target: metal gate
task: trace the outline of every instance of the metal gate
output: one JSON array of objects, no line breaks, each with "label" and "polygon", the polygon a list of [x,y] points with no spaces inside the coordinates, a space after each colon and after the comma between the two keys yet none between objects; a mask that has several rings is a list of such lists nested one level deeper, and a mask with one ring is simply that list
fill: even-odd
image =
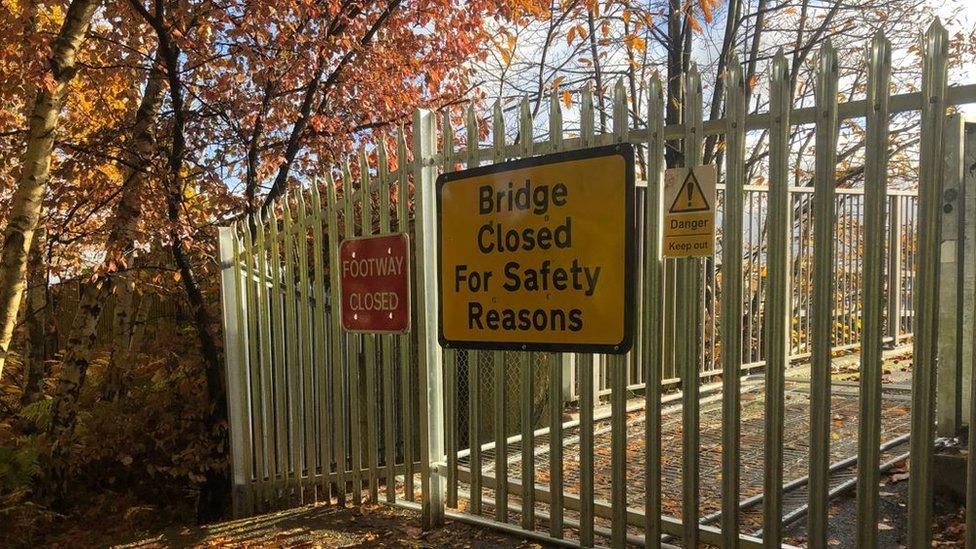
[{"label": "metal gate", "polygon": [[[928,546],[932,511],[930,485],[934,428],[936,309],[942,181],[960,176],[959,157],[961,118],[945,108],[976,100],[976,86],[947,86],[947,32],[936,22],[924,36],[921,92],[890,96],[891,52],[883,35],[867,47],[869,74],[866,99],[837,103],[838,58],[828,43],[820,51],[815,105],[793,107],[787,59],[780,53],[773,61],[768,112],[746,115],[743,71],[734,61],[726,77],[725,118],[703,122],[700,76],[694,67],[684,77],[683,124],[663,127],[664,100],[659,79],[645,85],[646,126],[631,122],[633,102],[621,80],[614,89],[613,132],[595,132],[593,90],[581,90],[573,134],[567,131],[557,91],[549,101],[548,126],[536,123],[527,98],[516,106],[518,125],[507,128],[502,104],[495,105],[490,128],[481,127],[471,107],[463,121],[416,110],[407,147],[405,131],[360,152],[353,165],[325,166],[322,179],[292,193],[256,218],[219,230],[235,506],[238,516],[316,501],[339,503],[378,501],[422,507],[426,523],[436,525],[446,516],[574,545],[610,544],[758,546],[782,543],[784,523],[806,515],[809,544],[824,546],[832,472],[857,462],[857,534],[860,547],[876,545],[879,467],[890,466],[887,452],[905,443],[909,434],[892,431],[882,389],[882,348],[912,340],[910,547]],[[535,155],[623,142],[634,143],[640,152],[638,194],[641,261],[636,345],[627,356],[440,349],[436,337],[437,306],[434,183],[438,173]],[[414,250],[414,330],[408,335],[345,334],[331,305],[340,240],[392,231],[409,233]],[[680,148],[685,166],[701,164],[703,140],[721,135],[720,253],[710,259],[663,260],[661,250],[661,193],[665,146]],[[889,118],[914,111],[921,118],[918,193],[888,188]],[[855,119],[865,142],[863,188],[836,188],[840,124]],[[849,391],[858,421],[856,456],[837,461],[830,412]],[[795,185],[789,135],[800,125],[815,125],[812,186]],[[795,477],[795,460],[784,460],[785,425],[799,407],[805,414],[803,478]],[[831,364],[835,352],[858,350],[860,382],[832,389]],[[745,145],[768,138],[765,186],[748,182]],[[758,423],[742,414],[749,391],[762,391]],[[787,508],[785,493],[803,485],[809,496],[798,508]],[[716,501],[701,501],[704,481],[715,483]],[[794,363],[810,364],[799,382],[789,369]],[[702,478],[702,461],[714,462],[716,477]],[[711,432],[701,418],[712,418],[719,427]],[[750,520],[747,510],[761,507],[761,517]]]}]

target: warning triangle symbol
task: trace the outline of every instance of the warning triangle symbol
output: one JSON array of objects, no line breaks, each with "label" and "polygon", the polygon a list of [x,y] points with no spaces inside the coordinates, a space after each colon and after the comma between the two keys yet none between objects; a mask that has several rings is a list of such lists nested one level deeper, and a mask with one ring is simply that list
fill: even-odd
[{"label": "warning triangle symbol", "polygon": [[709,211],[711,208],[702,190],[699,182],[694,174],[694,170],[690,169],[687,176],[670,207],[669,213],[683,213]]}]

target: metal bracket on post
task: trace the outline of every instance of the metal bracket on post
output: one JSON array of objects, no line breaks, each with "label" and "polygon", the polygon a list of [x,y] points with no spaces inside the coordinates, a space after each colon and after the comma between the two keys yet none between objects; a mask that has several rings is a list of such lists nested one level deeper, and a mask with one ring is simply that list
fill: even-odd
[{"label": "metal bracket on post", "polygon": [[230,430],[232,482],[233,515],[238,518],[246,513],[246,477],[244,469],[244,431],[243,427],[244,409],[247,396],[244,391],[243,386],[247,356],[240,351],[246,348],[246,341],[241,340],[247,335],[239,329],[243,315],[245,302],[241,297],[242,289],[239,285],[239,275],[235,277],[235,270],[239,269],[236,251],[236,234],[232,227],[219,227],[218,232],[218,250],[221,269],[221,289],[223,320],[225,359],[227,385],[228,421]]},{"label": "metal bracket on post", "polygon": [[416,109],[413,116],[413,162],[417,243],[416,247],[418,318],[418,368],[420,380],[420,394],[424,400],[419,407],[420,412],[422,499],[423,526],[427,528],[442,525],[444,520],[446,482],[443,474],[434,463],[445,460],[444,427],[443,360],[436,330],[438,319],[437,270],[437,246],[435,169],[430,160],[435,154],[435,116],[431,111]]},{"label": "metal bracket on post", "polygon": [[902,273],[902,196],[893,194],[890,198],[889,223],[888,263],[887,280],[888,285],[887,306],[887,335],[891,340],[890,344],[892,348],[897,347],[901,338],[902,307],[901,298],[903,288]]}]

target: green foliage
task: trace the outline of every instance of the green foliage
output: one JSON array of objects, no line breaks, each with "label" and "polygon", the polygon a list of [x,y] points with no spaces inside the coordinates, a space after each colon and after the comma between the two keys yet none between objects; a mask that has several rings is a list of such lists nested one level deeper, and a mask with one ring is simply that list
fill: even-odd
[{"label": "green foliage", "polygon": [[39,471],[39,459],[36,446],[30,445],[19,447],[11,443],[0,444],[0,493],[11,492],[15,489],[28,484]]},{"label": "green foliage", "polygon": [[29,404],[21,409],[20,416],[24,419],[32,423],[38,430],[43,431],[49,427],[51,419],[52,399],[43,399],[36,402]]},{"label": "green foliage", "polygon": [[[196,500],[207,472],[228,467],[215,450],[225,433],[208,430],[209,402],[203,364],[198,355],[185,353],[186,339],[196,337],[179,322],[167,319],[154,322],[151,341],[135,351],[130,362],[121,366],[121,394],[112,400],[105,395],[108,376],[108,350],[101,346],[89,367],[79,402],[78,421],[70,441],[63,498],[61,488],[52,476],[51,445],[47,432],[52,418],[52,397],[19,408],[20,391],[12,381],[20,376],[5,376],[4,389],[12,389],[0,395],[0,410],[10,410],[11,414],[0,414],[0,541],[0,547],[46,544],[69,546],[104,545],[155,531],[174,522],[191,523],[195,520]],[[45,387],[56,387],[59,366],[55,365],[45,381]]]}]

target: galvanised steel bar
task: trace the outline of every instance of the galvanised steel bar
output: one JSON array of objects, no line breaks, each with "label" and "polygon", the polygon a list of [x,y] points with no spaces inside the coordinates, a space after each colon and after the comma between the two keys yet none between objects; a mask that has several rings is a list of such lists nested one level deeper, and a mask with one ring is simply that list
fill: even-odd
[{"label": "galvanised steel bar", "polygon": [[[386,500],[391,503],[395,501],[395,446],[396,445],[394,411],[395,404],[394,393],[393,346],[395,336],[390,334],[379,335],[382,366],[382,397],[385,475],[384,475]],[[379,188],[378,192],[379,230],[381,234],[391,234],[391,211],[389,166],[386,145],[386,135],[382,135],[377,150],[377,172]]]},{"label": "galvanised steel bar", "polygon": [[563,537],[563,505],[562,501],[563,489],[563,444],[562,415],[563,403],[561,390],[563,379],[563,367],[562,360],[567,359],[569,355],[554,355],[548,362],[549,372],[550,407],[549,414],[550,425],[548,438],[549,442],[549,467],[550,473],[549,484],[551,496],[549,526],[550,536],[559,539]]},{"label": "galvanised steel bar", "polygon": [[294,191],[297,207],[297,223],[295,227],[296,253],[298,268],[296,300],[298,308],[298,330],[296,336],[298,340],[301,371],[300,379],[302,390],[301,394],[303,426],[305,484],[303,485],[302,502],[314,501],[316,493],[314,417],[313,402],[312,341],[310,312],[311,302],[309,278],[308,249],[308,222],[303,190],[299,187]]},{"label": "galvanised steel bar", "polygon": [[[804,229],[804,255],[805,259],[804,264],[803,309],[805,313],[804,345],[803,352],[810,353],[812,348],[812,325],[813,319],[810,313],[812,305],[813,269],[813,264],[812,260],[814,252],[813,235],[813,225],[811,216],[809,216],[803,221]],[[804,207],[806,212],[812,212],[813,204],[813,193],[799,195],[806,201]]]},{"label": "galvanised steel bar", "polygon": [[274,350],[275,405],[277,422],[276,429],[276,440],[282,488],[278,493],[279,500],[287,497],[287,481],[290,475],[288,458],[287,425],[288,412],[285,385],[285,348],[284,327],[283,294],[281,283],[281,261],[279,227],[279,221],[276,214],[278,207],[277,201],[273,207],[268,209],[269,217],[269,238],[271,281],[270,300],[272,305],[271,309],[272,331]]},{"label": "galvanised steel bar", "polygon": [[577,363],[583,371],[580,380],[580,443],[579,447],[580,455],[580,545],[584,547],[592,547],[594,543],[594,504],[593,463],[594,459],[593,444],[594,440],[593,425],[594,392],[592,371],[594,359],[592,354],[585,353],[577,355]]},{"label": "galvanised steel bar", "polygon": [[[849,456],[839,461],[833,463],[830,467],[830,472],[834,473],[842,469],[849,468],[857,463],[857,455]],[[910,437],[908,433],[888,440],[880,445],[880,451],[883,452],[907,442]],[[760,493],[753,496],[740,500],[738,504],[740,512],[756,505],[762,502],[764,498],[764,494]],[[807,485],[809,481],[809,476],[803,476],[784,483],[783,488],[784,492],[789,492],[797,488]],[[701,519],[700,524],[707,524],[715,521],[721,518],[722,512],[720,511],[707,515]],[[784,515],[783,526],[789,524],[785,517],[790,515]],[[804,509],[803,514],[806,514],[808,508],[805,503],[802,507]],[[751,535],[756,536],[762,536],[761,530]]]},{"label": "galvanised steel bar", "polygon": [[[534,371],[538,354],[522,352],[519,356],[521,378],[520,382],[521,410],[520,419],[522,435],[521,446],[521,480],[523,488],[521,494],[522,502],[521,525],[524,530],[535,530],[535,500],[534,496],[535,476],[535,454],[534,425],[532,424],[534,391],[533,387]],[[521,157],[526,158],[533,155],[533,120],[527,97],[523,96],[519,111],[519,142],[521,150]]]},{"label": "galvanised steel bar", "polygon": [[880,459],[882,384],[882,329],[884,293],[885,208],[887,199],[888,100],[890,80],[891,54],[889,41],[879,32],[873,39],[866,56],[869,69],[867,95],[871,107],[866,120],[865,167],[865,239],[864,256],[863,330],[861,340],[859,433],[858,442],[856,543],[858,547],[868,549],[877,545],[879,463]]},{"label": "galvanised steel bar", "polygon": [[[457,465],[457,413],[456,409],[457,397],[456,379],[459,355],[457,349],[444,349],[444,356],[444,437],[447,467],[446,481],[447,485],[446,506],[456,508],[458,490]],[[450,115],[450,109],[443,109],[441,130],[442,138],[442,154],[444,158],[441,167],[442,173],[453,171],[454,133]]]},{"label": "galvanised steel bar", "polygon": [[326,248],[323,232],[323,203],[318,189],[320,182],[317,178],[312,183],[310,191],[313,256],[314,313],[312,317],[315,346],[315,362],[317,374],[318,410],[317,410],[320,456],[319,460],[323,479],[321,499],[328,503],[332,497],[332,485],[330,481],[332,456],[332,441],[334,434],[331,428],[330,419],[332,408],[332,384],[331,367],[335,364],[330,359],[331,339],[336,335],[330,332],[327,323],[328,310],[327,306],[325,273],[323,258]]},{"label": "galvanised steel bar", "polygon": [[[976,103],[976,83],[946,87],[943,96],[943,106],[955,106]],[[919,111],[925,102],[920,91],[890,96],[890,114]],[[865,117],[869,106],[866,100],[855,100],[839,104],[838,114],[839,120]],[[814,124],[817,116],[816,107],[803,107],[792,110],[791,125],[796,126]],[[769,129],[772,122],[772,115],[768,112],[748,114],[746,120],[746,131]],[[703,123],[704,136],[723,134],[727,122],[722,118],[716,118]],[[498,153],[491,147],[477,150],[478,159],[489,159],[496,154],[504,156],[516,156],[517,152],[506,146]],[[669,125],[664,128],[665,137],[668,141],[681,139],[686,131],[682,123]],[[636,141],[648,139],[648,134],[646,128],[631,128],[631,137]],[[565,139],[565,146],[570,149],[581,147],[582,137]],[[437,154],[431,156],[428,160],[435,163],[441,160]],[[536,144],[543,147],[549,144],[545,141]],[[466,150],[461,153],[468,154]]]},{"label": "galvanised steel bar", "polygon": [[768,281],[763,325],[766,363],[765,380],[767,391],[765,406],[764,447],[764,491],[763,512],[764,544],[768,547],[779,546],[782,539],[780,521],[782,513],[784,401],[784,381],[790,353],[790,321],[788,305],[790,252],[789,247],[790,210],[789,189],[790,174],[788,166],[790,115],[792,100],[788,62],[780,48],[773,60],[770,84],[770,109],[773,114],[769,136],[769,191],[767,199],[766,236],[768,242],[767,263]]},{"label": "galvanised steel bar", "polygon": [[901,305],[903,282],[902,215],[904,199],[900,196],[896,195],[890,197],[890,209],[888,215],[888,238],[887,251],[888,255],[887,270],[887,335],[896,345],[901,335]]},{"label": "galvanised steel bar", "polygon": [[[702,324],[701,297],[701,273],[703,261],[695,256],[677,260],[676,291],[679,298],[676,320],[676,361],[682,380],[682,521],[683,527],[682,542],[685,547],[697,547],[699,538],[698,523],[700,492],[699,482],[700,460],[700,424],[699,373],[701,346],[699,333]],[[686,130],[683,141],[683,166],[693,169],[701,162],[702,126],[702,109],[700,76],[696,65],[692,65],[683,82],[684,90],[683,118]]]},{"label": "galvanised steel bar", "polygon": [[[717,546],[721,544],[721,532],[715,527],[700,523],[698,527],[701,543]],[[666,515],[661,518],[664,531],[671,538],[682,533],[683,526],[681,520],[670,516]],[[601,500],[594,504],[594,515],[603,519],[611,519],[614,512],[611,505],[605,501]],[[643,522],[644,518],[642,509],[632,508],[627,508],[627,520],[629,525],[638,526]],[[564,499],[567,510],[579,510],[582,506],[582,500],[576,494],[566,493]],[[743,534],[740,538],[740,546],[749,549],[757,548],[762,546],[761,540],[755,537]],[[628,534],[626,540],[628,544],[644,546],[646,537]],[[536,487],[536,499],[543,502],[549,501],[549,494],[543,487]],[[595,526],[594,533],[607,538],[612,537],[612,533],[607,527]],[[516,480],[509,480],[509,489],[514,491],[522,489],[520,485]],[[582,524],[567,517],[566,522],[568,527],[580,528]],[[485,484],[492,487],[497,481],[492,475],[486,475]],[[670,548],[675,546],[662,541],[660,546]],[[783,549],[794,549],[793,545],[783,544]],[[512,504],[513,511],[518,512],[519,508],[518,504]],[[461,474],[466,476],[466,472],[462,470]],[[545,517],[539,512],[540,518]]]},{"label": "galvanised steel bar", "polygon": [[[507,442],[506,431],[505,411],[507,406],[505,374],[505,353],[501,351],[492,351],[493,375],[493,434],[495,439],[494,460],[495,475],[500,478],[508,478]],[[507,505],[508,501],[507,484],[496,485],[495,499],[495,520],[499,522],[506,522],[508,512]]]},{"label": "galvanised steel bar", "polygon": [[[237,442],[239,450],[236,455],[239,470],[234,472],[236,489],[242,492],[236,503],[242,506],[241,511],[249,513],[254,511],[254,487],[252,483],[252,465],[254,458],[253,432],[249,416],[248,387],[248,371],[250,364],[248,352],[248,332],[246,327],[248,311],[247,306],[247,290],[242,276],[241,261],[242,257],[241,242],[236,221],[231,227],[231,251],[229,263],[233,274],[233,304],[234,310],[232,314],[236,336],[235,350],[237,357],[233,369],[227,372],[228,377],[238,389],[234,392],[243,396],[236,405],[231,422],[235,424],[238,432]],[[250,251],[245,248],[244,252]]]},{"label": "galvanised steel bar", "polygon": [[[505,353],[501,351],[494,351],[492,355],[494,364],[493,406],[495,447],[495,474],[497,478],[508,479],[506,416],[507,407],[505,373]],[[501,154],[505,144],[505,134],[504,117],[500,102],[496,101],[493,109],[492,132],[495,154],[491,162],[496,163],[503,161]],[[499,522],[507,522],[508,502],[507,483],[501,483],[496,486],[495,497],[495,520]]]},{"label": "galvanised steel bar", "polygon": [[265,237],[267,228],[260,209],[256,212],[254,245],[255,243],[256,268],[258,272],[257,297],[259,306],[256,312],[258,316],[261,355],[260,360],[261,377],[265,416],[266,451],[268,462],[268,482],[265,496],[270,505],[274,505],[277,498],[275,483],[278,473],[278,455],[276,444],[278,433],[274,422],[275,412],[275,402],[273,376],[273,362],[272,358],[273,344],[271,336],[270,296],[274,296],[277,288],[269,287],[269,278]]},{"label": "galvanised steel bar", "polygon": [[[362,503],[362,450],[363,440],[361,434],[361,409],[360,398],[362,394],[362,385],[360,381],[361,348],[359,335],[346,333],[345,337],[346,343],[346,364],[348,379],[348,388],[350,423],[350,447],[352,467],[352,482],[353,502],[356,506]],[[347,161],[342,165],[343,191],[343,232],[346,239],[356,237],[356,220],[355,196],[352,177]],[[338,259],[332,268],[338,273]]]},{"label": "galvanised steel bar", "polygon": [[934,413],[938,317],[937,283],[939,272],[939,247],[941,227],[943,128],[945,118],[948,45],[948,35],[937,18],[930,26],[924,37],[922,97],[927,99],[922,103],[920,150],[919,187],[918,249],[915,286],[915,323],[913,352],[911,450],[912,475],[909,479],[909,519],[907,545],[911,547],[928,547],[931,541],[932,505],[931,483],[934,437]]},{"label": "galvanised steel bar", "polygon": [[[828,500],[833,500],[850,489],[856,487],[856,478],[849,478],[830,488],[828,495]],[[879,465],[878,469],[879,475],[888,472],[896,466],[905,462],[910,454],[907,452],[896,456]],[[783,521],[784,525],[788,525],[798,520],[809,511],[806,505],[794,509],[783,517]]]},{"label": "galvanised steel bar", "polygon": [[[243,352],[245,348],[242,317],[243,313],[240,290],[239,245],[237,238],[236,224],[229,227],[219,227],[218,232],[218,250],[221,269],[221,299],[226,349],[225,358],[225,368],[230,394],[244,394],[242,385],[243,373],[246,357]],[[251,511],[247,507],[246,493],[241,493],[249,482],[251,476],[244,467],[245,438],[243,430],[245,424],[239,420],[246,414],[242,409],[242,401],[229,401],[229,415],[230,444],[233,490],[233,512],[235,516],[241,516]]]},{"label": "galvanised steel bar", "polygon": [[[412,334],[408,333],[399,336],[398,342],[400,361],[402,435],[403,439],[403,458],[405,466],[404,483],[404,497],[409,501],[414,501],[414,455],[413,440],[415,429],[413,424],[414,398],[414,382],[411,356]],[[397,227],[399,231],[410,235],[409,213],[410,194],[409,189],[410,171],[408,167],[408,151],[403,128],[399,127],[397,134],[398,197],[397,208]],[[414,289],[419,275],[413,271]],[[416,238],[411,238],[412,246],[416,249]]]},{"label": "galvanised steel bar", "polygon": [[469,374],[468,383],[469,399],[468,418],[470,452],[469,453],[469,468],[471,472],[470,485],[470,499],[469,512],[479,516],[482,512],[482,484],[481,479],[483,469],[481,447],[481,425],[482,405],[480,372],[484,363],[483,358],[490,358],[490,353],[486,351],[469,351]]},{"label": "galvanised steel bar", "polygon": [[[470,450],[469,467],[472,472],[470,483],[470,512],[475,515],[480,515],[482,511],[482,485],[481,481],[482,467],[480,428],[480,421],[482,408],[481,401],[481,385],[480,372],[482,365],[481,357],[490,357],[491,353],[484,351],[471,351],[469,355],[468,369],[469,435],[469,444]],[[475,153],[476,147],[471,146],[479,142],[478,124],[473,105],[469,105],[466,115],[466,143],[469,153],[466,159],[467,168],[474,168],[479,166],[479,162]]]},{"label": "galvanised steel bar", "polygon": [[[365,450],[367,458],[368,476],[368,498],[371,503],[378,503],[378,455],[377,387],[376,380],[377,363],[376,350],[376,334],[370,333],[358,337],[362,343],[365,381],[364,385],[366,401],[366,431]],[[360,236],[373,236],[373,218],[372,189],[369,166],[365,151],[361,148],[359,158],[359,175],[360,183],[358,195],[360,202]]]},{"label": "galvanised steel bar", "polygon": [[744,215],[747,215],[747,225],[745,236],[744,253],[747,253],[747,264],[744,275],[746,282],[744,307],[746,311],[745,316],[745,330],[746,338],[743,342],[745,359],[745,363],[754,363],[757,359],[752,342],[754,330],[754,322],[753,318],[755,313],[752,297],[753,292],[755,247],[754,236],[755,229],[754,224],[756,208],[755,203],[756,193],[749,192],[748,199],[748,207],[744,207]]},{"label": "galvanised steel bar", "polygon": [[[349,400],[344,389],[343,342],[340,314],[335,304],[340,303],[335,291],[339,286],[339,271],[336,267],[339,263],[339,244],[338,215],[340,206],[337,197],[337,186],[330,171],[326,170],[328,229],[329,241],[330,289],[333,306],[330,317],[331,323],[331,353],[333,404],[331,427],[335,438],[334,453],[334,460],[336,464],[336,494],[339,505],[345,505],[347,489],[345,472],[347,468],[346,421]],[[406,467],[411,468],[409,459]]]},{"label": "galvanised steel bar", "polygon": [[456,373],[459,363],[459,353],[457,349],[443,349],[444,404],[444,443],[446,454],[441,456],[437,461],[445,460],[446,464],[446,472],[445,477],[446,485],[445,506],[457,508],[457,456],[456,431],[457,427],[456,416]]},{"label": "galvanised steel bar", "polygon": [[295,245],[295,231],[293,215],[289,198],[286,194],[282,199],[282,237],[284,241],[284,281],[286,356],[285,371],[287,376],[289,437],[289,464],[293,477],[294,491],[291,498],[300,502],[305,481],[302,472],[302,457],[303,451],[301,395],[301,370],[298,325],[297,272]]},{"label": "galvanised steel bar", "polygon": [[627,372],[625,355],[609,355],[611,390],[611,507],[613,511],[611,521],[611,546],[616,547],[622,547],[625,543],[627,531],[627,505],[626,474],[627,470],[626,455],[627,444],[626,405],[626,390]]},{"label": "galvanised steel bar", "polygon": [[[626,539],[627,519],[626,515],[627,501],[627,476],[626,455],[627,445],[626,404],[627,400],[626,389],[628,383],[629,365],[631,354],[610,356],[609,365],[612,388],[611,397],[611,504],[614,511],[612,519],[612,544],[618,547],[624,545]],[[629,114],[626,89],[623,78],[618,78],[614,90],[613,133],[614,143],[622,143],[628,140]]]},{"label": "galvanised steel bar", "polygon": [[741,385],[742,345],[742,285],[743,187],[745,180],[745,81],[739,62],[731,56],[726,79],[725,109],[728,126],[726,133],[726,182],[722,234],[722,317],[720,322],[722,342],[722,385],[723,389],[722,410],[723,439],[722,446],[722,514],[721,527],[724,547],[737,547],[739,543],[739,508]]},{"label": "galvanised steel bar", "polygon": [[[969,435],[967,445],[969,459],[967,459],[966,492],[966,530],[965,547],[971,548],[976,547],[976,458],[976,436]],[[971,433],[976,423],[976,382],[970,381],[970,390],[969,428]],[[976,348],[970,348],[966,351],[976,354]],[[972,198],[966,196],[966,201],[971,203]]]},{"label": "galvanised steel bar", "polygon": [[964,304],[965,290],[963,286],[967,281],[963,274],[965,264],[962,260],[964,238],[962,227],[965,222],[963,151],[963,124],[960,116],[954,114],[947,117],[944,133],[944,166],[942,194],[944,203],[942,211],[940,245],[941,249],[938,298],[940,305],[938,309],[938,363],[937,384],[936,437],[954,437],[960,434],[963,416],[962,405],[963,368],[970,365],[964,359],[963,334],[968,332],[962,319],[963,312],[970,308]]},{"label": "galvanised steel bar", "polygon": [[[580,442],[580,496],[582,503],[580,514],[580,544],[586,548],[594,545],[594,495],[593,414],[595,393],[594,388],[594,355],[586,353],[577,356],[577,368],[580,373]],[[581,95],[581,143],[583,147],[594,145],[594,114],[592,89],[588,83]]]},{"label": "galvanised steel bar", "polygon": [[[971,174],[964,173],[965,182],[960,205],[964,211],[963,216],[964,221],[963,248],[961,256],[964,283],[963,314],[962,322],[964,326],[973,326],[976,314],[976,279],[974,272],[976,268],[976,225],[973,218],[976,211],[976,191]],[[967,462],[967,513],[966,517],[967,547],[976,547],[976,479],[976,466],[970,458]],[[957,174],[960,167],[966,167],[976,165],[976,148],[973,143],[976,138],[973,123],[964,119],[959,121],[962,131],[960,148],[962,153],[961,162],[952,168]],[[963,366],[963,371],[972,370],[972,361],[976,359],[976,334],[971,328],[962,332],[961,344],[966,361]],[[968,426],[976,425],[972,418],[976,416],[976,400],[973,396],[974,385],[970,380],[970,409],[963,412],[968,414]],[[967,445],[971,457],[976,446],[975,437],[970,436]]]},{"label": "galvanised steel bar", "polygon": [[[549,435],[549,465],[551,499],[549,516],[550,536],[557,539],[563,538],[564,515],[563,504],[563,433],[562,428],[563,396],[562,392],[563,380],[563,362],[571,359],[569,354],[553,356],[549,361],[550,420]],[[549,135],[552,146],[551,152],[560,152],[562,148],[563,121],[558,86],[552,92],[550,99],[549,122]],[[475,448],[472,444],[472,457]]]},{"label": "galvanised steel bar", "polygon": [[532,420],[533,415],[534,373],[535,361],[537,357],[536,353],[520,353],[520,395],[521,403],[520,424],[522,435],[520,443],[521,451],[521,481],[522,485],[521,498],[522,511],[521,516],[521,525],[524,530],[535,530],[534,506],[535,502],[533,486],[535,486],[535,443]]},{"label": "galvanised steel bar", "polygon": [[418,267],[417,301],[419,305],[417,327],[419,347],[418,351],[419,395],[426,396],[425,405],[420,406],[421,460],[423,526],[427,528],[442,525],[444,518],[444,500],[445,484],[443,476],[433,467],[434,461],[445,454],[443,435],[444,408],[443,365],[441,349],[436,336],[436,323],[438,307],[436,264],[437,238],[435,194],[436,170],[424,161],[433,156],[436,149],[435,115],[419,109],[414,111],[413,121],[414,135],[414,166],[417,230],[416,262]]},{"label": "galvanised steel bar", "polygon": [[254,486],[250,491],[252,501],[251,508],[256,511],[261,508],[264,496],[267,463],[263,420],[264,416],[261,391],[261,378],[257,328],[257,302],[256,297],[257,287],[265,283],[262,279],[256,282],[254,268],[255,259],[252,234],[249,225],[245,222],[242,226],[243,240],[242,261],[244,265],[244,289],[246,297],[246,325],[241,327],[246,331],[249,399],[250,411],[246,413],[252,436],[252,461],[255,475]]},{"label": "galvanised steel bar", "polygon": [[645,373],[645,509],[645,540],[650,547],[659,547],[661,538],[661,382],[665,363],[663,339],[666,322],[663,317],[664,281],[664,264],[662,252],[664,150],[663,129],[664,106],[662,84],[656,74],[648,83],[648,109],[649,139],[647,143],[647,174],[648,183],[645,202],[644,304],[645,303],[643,362]]},{"label": "galvanised steel bar", "polygon": [[[827,516],[829,481],[831,390],[830,386],[832,346],[829,336],[834,310],[834,248],[836,217],[836,201],[834,196],[838,123],[837,112],[837,92],[838,64],[836,52],[828,39],[821,48],[820,52],[815,101],[820,115],[816,123],[816,144],[814,194],[814,238],[815,246],[813,302],[813,342],[811,359],[810,436],[808,542],[812,548],[827,548]],[[849,230],[844,233],[845,240],[850,240],[852,236]],[[845,277],[849,278],[851,270],[849,261]]]}]

